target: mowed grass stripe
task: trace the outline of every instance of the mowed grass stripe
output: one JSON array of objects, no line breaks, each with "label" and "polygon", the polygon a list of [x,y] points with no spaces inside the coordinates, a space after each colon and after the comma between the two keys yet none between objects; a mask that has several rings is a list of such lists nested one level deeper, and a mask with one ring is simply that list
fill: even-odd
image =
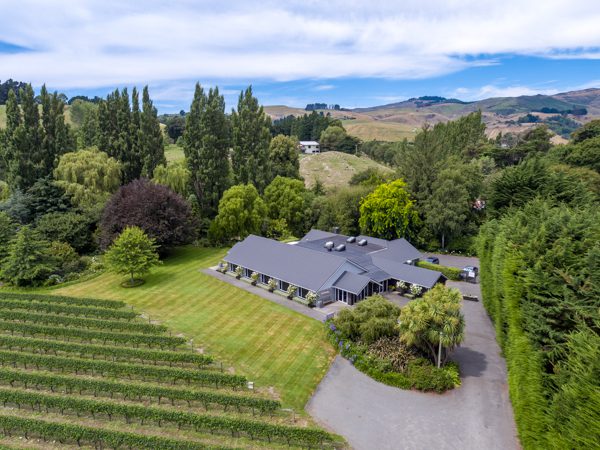
[{"label": "mowed grass stripe", "polygon": [[123,301],[169,327],[174,334],[182,333],[188,338],[193,338],[195,347],[202,346],[209,353],[257,383],[257,387],[274,387],[279,394],[284,405],[301,410],[329,366],[334,354],[333,348],[327,343],[321,323],[202,273],[200,269],[217,264],[226,251],[222,249],[212,249],[188,247],[179,249],[151,274],[147,276],[145,284],[132,290],[119,287],[121,277],[105,274],[90,280],[52,291],[60,295],[91,296]]}]

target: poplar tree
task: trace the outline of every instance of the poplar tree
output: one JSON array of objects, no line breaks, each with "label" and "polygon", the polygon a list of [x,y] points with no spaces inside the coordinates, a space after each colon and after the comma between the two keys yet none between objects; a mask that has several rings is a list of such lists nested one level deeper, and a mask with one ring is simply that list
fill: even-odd
[{"label": "poplar tree", "polygon": [[69,134],[69,126],[65,123],[64,112],[64,104],[56,92],[52,95],[48,93],[45,85],[43,85],[40,94],[42,109],[41,124],[42,128],[41,155],[41,165],[42,177],[51,174],[61,155],[73,149],[73,146]]},{"label": "poplar tree", "polygon": [[211,88],[206,96],[200,84],[196,84],[194,98],[187,117],[184,135],[184,150],[191,177],[192,188],[200,206],[202,217],[213,218],[216,214],[220,199],[225,191],[229,186],[229,162],[230,128],[228,119],[225,113],[225,102],[223,96],[219,94],[218,88]]},{"label": "poplar tree", "polygon": [[150,98],[147,85],[143,88],[142,107],[142,113],[140,119],[139,130],[140,130],[138,143],[143,162],[142,175],[149,178],[153,176],[155,168],[159,165],[166,163],[164,148],[163,136],[157,116],[157,111]]},{"label": "poplar tree", "polygon": [[232,112],[232,140],[233,148],[232,161],[234,184],[244,184],[253,183],[261,194],[272,179],[269,157],[270,131],[270,120],[252,93],[251,85],[244,91],[240,93],[237,110]]},{"label": "poplar tree", "polygon": [[20,110],[15,92],[11,89],[8,93],[8,98],[6,104],[6,127],[1,135],[0,146],[0,175],[4,180],[9,180],[11,173],[10,164],[14,157],[15,148],[14,147],[14,136],[15,132],[20,125],[22,121]]},{"label": "poplar tree", "polygon": [[[25,190],[34,184],[37,179],[43,177],[43,170],[41,170],[42,157],[41,144],[41,130],[39,118],[38,106],[35,101],[34,91],[30,84],[24,88],[20,92],[22,119],[17,119],[19,106],[11,105],[11,116],[9,120],[11,129],[17,122],[18,125],[10,137],[10,151],[7,161],[7,181],[13,191],[17,189]],[[7,105],[7,115],[9,109]]]}]

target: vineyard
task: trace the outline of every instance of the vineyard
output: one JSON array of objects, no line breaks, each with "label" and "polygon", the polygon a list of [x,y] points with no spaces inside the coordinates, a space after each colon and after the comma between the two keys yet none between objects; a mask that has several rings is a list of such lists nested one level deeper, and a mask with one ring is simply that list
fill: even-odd
[{"label": "vineyard", "polygon": [[146,448],[150,449],[301,448],[341,448],[345,445],[339,438],[297,419],[295,414],[282,408],[279,401],[250,389],[247,378],[227,371],[209,355],[197,351],[185,337],[172,335],[165,327],[146,320],[122,302],[31,294],[0,293],[0,445],[17,448]]}]

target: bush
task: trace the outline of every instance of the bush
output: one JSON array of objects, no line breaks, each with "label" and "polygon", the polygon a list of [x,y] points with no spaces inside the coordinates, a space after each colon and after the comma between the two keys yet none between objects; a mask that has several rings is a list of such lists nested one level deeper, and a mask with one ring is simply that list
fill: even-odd
[{"label": "bush", "polygon": [[292,299],[293,299],[297,290],[297,287],[292,285],[289,285],[287,291],[287,298],[291,300]]},{"label": "bush", "polygon": [[46,214],[38,218],[35,224],[35,228],[42,237],[49,241],[58,241],[68,243],[76,252],[88,252],[94,249],[91,228],[91,223],[89,219],[83,215],[71,212],[64,213],[54,213]]},{"label": "bush", "polygon": [[257,272],[252,272],[250,277],[251,279],[251,284],[255,287],[258,281],[259,275]]},{"label": "bush", "polygon": [[389,337],[385,337],[379,339],[368,346],[368,352],[369,354],[378,358],[386,360],[390,363],[392,370],[399,372],[405,371],[410,360],[415,358],[415,352],[396,338]]},{"label": "bush", "polygon": [[[346,358],[359,370],[374,379],[385,384],[403,389],[417,389],[423,391],[434,391],[440,393],[460,385],[460,380],[458,366],[454,363],[450,363],[440,368],[433,366],[427,359],[407,354],[407,349],[399,343],[398,348],[393,350],[387,346],[393,346],[394,338],[388,340],[381,340],[368,346],[361,344],[354,343],[344,337],[331,320],[326,323],[328,335],[332,343],[339,348],[342,355]],[[405,366],[403,370],[398,371],[394,370],[394,364],[398,367]]]},{"label": "bush", "polygon": [[236,279],[240,279],[242,275],[243,271],[243,269],[239,266],[237,266],[234,272],[235,274]]},{"label": "bush", "polygon": [[269,292],[273,292],[277,287],[277,283],[274,278],[270,278],[268,282],[268,288]]},{"label": "bush", "polygon": [[447,279],[455,281],[460,281],[460,275],[463,271],[461,269],[452,267],[444,266],[430,263],[426,261],[419,261],[416,266],[423,268],[437,271],[442,273]]},{"label": "bush", "polygon": [[391,337],[398,336],[397,323],[398,317],[400,313],[400,308],[379,295],[375,295],[360,302],[355,308],[342,310],[334,321],[335,325],[346,338],[355,342],[372,343],[383,337]]},{"label": "bush", "polygon": [[79,272],[85,267],[79,256],[73,248],[68,243],[55,241],[50,244],[50,251],[56,263],[57,269],[57,274],[63,277],[67,276],[67,275]]}]

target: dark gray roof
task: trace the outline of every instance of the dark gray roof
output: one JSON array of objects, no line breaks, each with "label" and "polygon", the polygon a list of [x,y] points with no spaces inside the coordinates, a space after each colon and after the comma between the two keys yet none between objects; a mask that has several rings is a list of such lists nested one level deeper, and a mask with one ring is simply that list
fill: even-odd
[{"label": "dark gray roof", "polygon": [[312,229],[300,240],[303,241],[313,241],[330,237],[331,236],[336,236],[336,234],[334,233],[324,231],[316,229]]},{"label": "dark gray roof", "polygon": [[388,242],[387,250],[377,253],[379,256],[399,262],[403,263],[409,260],[412,260],[422,258],[422,254],[413,246],[405,239],[401,238]]},{"label": "dark gray roof", "polygon": [[316,251],[326,253],[331,253],[324,246],[325,243],[329,241],[334,242],[334,246],[337,246],[341,244],[345,244],[345,249],[343,252],[339,252],[339,255],[354,261],[359,264],[360,258],[372,252],[382,250],[384,248],[374,244],[364,246],[360,246],[356,243],[347,243],[348,236],[337,234],[332,234],[322,238],[306,241],[303,239],[296,244],[298,245]]},{"label": "dark gray roof", "polygon": [[332,274],[342,265],[346,262],[345,258],[338,256],[338,252],[320,253],[295,245],[285,244],[271,239],[250,235],[245,240],[234,245],[225,256],[224,261],[245,267],[258,272],[293,284],[314,291],[318,291]]},{"label": "dark gray roof", "polygon": [[427,288],[431,288],[437,283],[440,278],[444,277],[441,272],[426,269],[402,263],[386,258],[382,255],[377,254],[373,256],[373,261],[375,265],[391,275],[392,278],[406,282],[411,284],[415,284]]},{"label": "dark gray roof", "polygon": [[370,281],[370,278],[365,276],[345,271],[335,282],[333,286],[358,295]]}]

